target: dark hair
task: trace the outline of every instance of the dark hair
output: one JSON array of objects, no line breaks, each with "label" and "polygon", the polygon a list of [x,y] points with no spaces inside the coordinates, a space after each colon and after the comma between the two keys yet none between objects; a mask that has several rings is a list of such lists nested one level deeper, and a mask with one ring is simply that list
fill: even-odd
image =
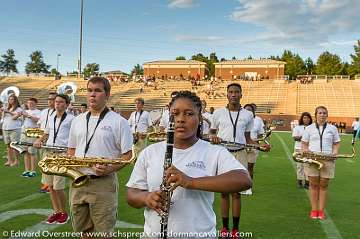
[{"label": "dark hair", "polygon": [[253,112],[253,117],[255,117],[255,109],[253,104],[248,104],[244,105],[244,110],[246,107],[250,107],[251,109],[252,114]]},{"label": "dark hair", "polygon": [[253,104],[254,110],[255,112],[257,108],[257,105],[254,103],[251,103],[252,106]]},{"label": "dark hair", "polygon": [[227,91],[228,91],[230,87],[234,86],[239,88],[240,90],[240,92],[242,92],[242,88],[240,84],[236,83],[232,83],[227,86]]},{"label": "dark hair", "polygon": [[177,99],[182,98],[184,98],[189,99],[198,110],[198,111],[200,118],[200,119],[196,136],[199,138],[203,137],[202,136],[202,114],[201,116],[202,108],[202,103],[199,97],[194,93],[190,91],[177,91],[176,94],[173,92],[171,101],[169,104],[170,109],[171,107]]},{"label": "dark hair", "polygon": [[66,104],[69,104],[70,103],[70,99],[68,95],[62,94],[57,94],[56,97],[59,97],[65,100]]},{"label": "dark hair", "polygon": [[105,77],[94,76],[89,79],[87,83],[87,87],[88,87],[89,83],[93,83],[94,84],[98,83],[102,83],[104,87],[104,90],[107,95],[110,95],[111,87],[110,83],[109,83],[108,79],[104,78]]},{"label": "dark hair", "polygon": [[28,99],[28,101],[32,101],[36,103],[37,105],[38,101],[36,98],[31,97]]},{"label": "dark hair", "polygon": [[[11,96],[12,97],[15,99],[15,105],[14,109],[16,109],[20,107],[21,107],[18,97],[14,94],[10,95],[8,98],[8,102]],[[11,106],[10,108],[10,104],[8,104],[8,109],[6,110],[10,110]]]},{"label": "dark hair", "polygon": [[79,106],[87,108],[88,107],[86,103],[83,103]]},{"label": "dark hair", "polygon": [[135,102],[139,101],[143,106],[144,104],[145,103],[143,98],[139,97],[135,99]]},{"label": "dark hair", "polygon": [[115,111],[115,108],[112,106],[109,108],[113,111]]},{"label": "dark hair", "polygon": [[308,112],[303,112],[300,117],[299,120],[299,125],[304,125],[303,119],[305,115],[306,116],[310,118],[309,126],[310,125],[311,125],[313,121],[312,118],[311,114]]},{"label": "dark hair", "polygon": [[49,95],[57,95],[57,93],[55,92],[49,92]]}]

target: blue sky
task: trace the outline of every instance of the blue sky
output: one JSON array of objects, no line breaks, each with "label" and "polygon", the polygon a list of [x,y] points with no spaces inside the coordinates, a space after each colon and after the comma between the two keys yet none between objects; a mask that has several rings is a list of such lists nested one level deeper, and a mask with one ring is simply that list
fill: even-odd
[{"label": "blue sky", "polygon": [[[84,0],[83,65],[94,62],[99,63],[101,71],[116,70],[130,71],[135,64],[155,60],[167,60],[182,55],[189,59],[192,55],[200,52],[206,55],[215,51],[218,57],[230,58],[234,56],[240,59],[251,55],[256,58],[281,54],[285,48],[300,54],[302,58],[310,57],[315,61],[321,52],[327,50],[338,55],[345,61],[351,61],[349,55],[354,52],[353,46],[360,37],[359,11],[360,7],[358,0],[201,0],[134,0],[130,1],[112,0]],[[56,54],[60,54],[59,70],[63,72],[76,70],[79,48],[80,0],[13,0],[1,2],[0,54],[4,54],[7,49],[11,48],[15,50],[16,57],[19,61],[18,68],[22,73],[32,51],[39,50],[43,52],[46,63],[56,67]]]}]

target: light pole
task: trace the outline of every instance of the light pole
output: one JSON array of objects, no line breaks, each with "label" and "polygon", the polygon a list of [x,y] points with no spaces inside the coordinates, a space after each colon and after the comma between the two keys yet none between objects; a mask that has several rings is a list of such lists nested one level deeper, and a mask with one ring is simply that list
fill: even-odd
[{"label": "light pole", "polygon": [[61,55],[62,54],[57,54],[57,66],[56,69],[58,75],[59,73],[59,58]]},{"label": "light pole", "polygon": [[81,76],[81,70],[82,54],[82,41],[83,25],[83,0],[81,0],[81,4],[80,21],[80,37],[79,52],[78,69],[78,78],[82,77]]}]

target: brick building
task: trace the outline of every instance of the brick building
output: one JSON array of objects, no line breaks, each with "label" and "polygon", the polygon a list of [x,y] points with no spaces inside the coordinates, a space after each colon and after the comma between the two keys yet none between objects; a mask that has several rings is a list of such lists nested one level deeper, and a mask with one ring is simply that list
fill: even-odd
[{"label": "brick building", "polygon": [[259,60],[250,59],[248,60],[233,60],[225,61],[217,63],[214,63],[215,67],[215,76],[220,77],[225,80],[233,79],[237,78],[238,79],[247,79],[251,80],[251,79],[255,80],[264,79],[284,79],[284,71],[286,62],[267,59],[263,59]]},{"label": "brick building", "polygon": [[166,77],[180,77],[181,74],[185,79],[189,76],[195,77],[200,76],[200,78],[204,77],[206,68],[206,63],[198,61],[192,60],[170,60],[168,61],[157,61],[147,62],[143,64],[144,71],[144,75],[152,77],[153,76],[160,78],[163,76]]}]

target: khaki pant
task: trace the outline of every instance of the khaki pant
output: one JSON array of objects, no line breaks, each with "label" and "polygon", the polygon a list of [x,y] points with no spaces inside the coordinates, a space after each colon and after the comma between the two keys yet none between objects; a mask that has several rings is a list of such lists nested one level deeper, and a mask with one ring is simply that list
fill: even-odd
[{"label": "khaki pant", "polygon": [[[21,136],[21,137],[20,141],[22,142],[29,143],[33,144],[37,139],[38,138],[34,138],[28,137],[24,134],[26,133],[22,133]],[[31,146],[27,146],[29,147],[25,147],[27,148],[27,152],[32,155],[36,155],[38,151],[35,147]]]},{"label": "khaki pant", "polygon": [[113,174],[89,180],[88,184],[78,188],[70,187],[70,207],[73,230],[76,232],[88,232],[92,231],[101,232],[110,232],[114,231],[116,221],[118,204],[118,183],[117,176],[114,172]]},{"label": "khaki pant", "polygon": [[21,129],[16,129],[12,130],[3,130],[3,139],[5,144],[10,144],[12,142],[16,141],[20,141],[21,133]]},{"label": "khaki pant", "polygon": [[255,163],[259,153],[255,150],[253,149],[247,152],[246,153],[246,158],[248,163],[256,164]]},{"label": "khaki pant", "polygon": [[248,167],[247,155],[245,154],[247,154],[245,150],[240,150],[242,151],[232,152],[232,153],[237,160],[247,169]]},{"label": "khaki pant", "polygon": [[319,170],[317,166],[318,165],[310,164],[306,164],[305,167],[305,173],[309,178],[310,176],[317,177],[333,179],[335,175],[335,161],[323,161],[321,162],[325,165]]},{"label": "khaki pant", "polygon": [[55,190],[64,190],[65,188],[65,181],[66,181],[65,177],[54,175],[50,175],[42,174],[42,183],[52,187]]}]

